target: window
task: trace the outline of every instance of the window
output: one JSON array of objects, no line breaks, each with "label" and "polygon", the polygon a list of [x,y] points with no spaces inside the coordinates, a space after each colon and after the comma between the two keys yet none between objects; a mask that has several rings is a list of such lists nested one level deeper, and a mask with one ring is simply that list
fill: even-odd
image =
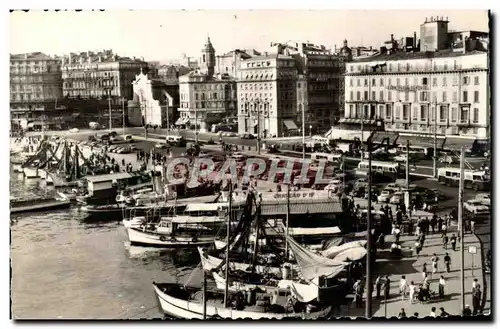
[{"label": "window", "polygon": [[461,123],[465,123],[469,121],[469,108],[465,107],[464,106],[461,110],[460,119]]},{"label": "window", "polygon": [[457,120],[457,109],[458,108],[454,107],[452,109],[452,116],[451,120],[452,122],[456,122]]},{"label": "window", "polygon": [[349,118],[355,117],[354,109],[354,105],[352,104],[350,104],[349,107],[349,116],[347,117],[351,117]]},{"label": "window", "polygon": [[[353,87],[354,83],[353,79],[350,79],[350,87]],[[300,82],[298,86],[300,89]]]},{"label": "window", "polygon": [[428,98],[427,93],[428,92],[422,91],[420,94],[421,98],[420,96],[420,101],[428,101],[427,96]]},{"label": "window", "polygon": [[479,76],[475,76],[474,79],[474,85],[479,85]]},{"label": "window", "polygon": [[474,103],[479,103],[479,91],[474,91]]},{"label": "window", "polygon": [[384,81],[382,77],[380,80],[380,86],[384,86]]},{"label": "window", "polygon": [[445,86],[447,86],[447,81],[446,77],[443,77],[443,81],[442,85]]},{"label": "window", "polygon": [[406,63],[406,71],[410,71],[410,64],[408,63]]},{"label": "window", "polygon": [[399,86],[400,86],[400,78],[397,78],[396,81],[396,85]]},{"label": "window", "polygon": [[392,115],[391,114],[391,105],[388,104],[386,108],[386,119],[391,119]]},{"label": "window", "polygon": [[413,111],[412,115],[413,113],[412,118],[414,120],[418,120],[418,107],[413,107],[413,110],[412,113]]},{"label": "window", "polygon": [[430,121],[433,122],[435,121],[436,109],[433,105],[431,108],[430,106]]},{"label": "window", "polygon": [[447,92],[445,91],[443,91],[442,96],[442,100],[443,102],[447,102]]},{"label": "window", "polygon": [[381,91],[379,93],[379,101],[383,101],[384,99],[384,93],[385,92]]},{"label": "window", "polygon": [[354,96],[353,98],[354,95],[354,92],[352,91],[350,91],[350,100],[353,101],[354,100]]},{"label": "window", "polygon": [[448,115],[446,110],[447,110],[445,106],[441,106],[440,109],[439,114],[440,122],[446,122]]},{"label": "window", "polygon": [[478,123],[479,119],[479,108],[474,108],[473,111],[473,123]]},{"label": "window", "polygon": [[375,101],[376,99],[376,92],[374,91],[372,91],[372,99],[370,100]]},{"label": "window", "polygon": [[432,94],[432,100],[433,102],[437,102],[437,92],[433,91]]},{"label": "window", "polygon": [[458,102],[458,94],[455,90],[453,93],[452,100],[454,103]]},{"label": "window", "polygon": [[403,120],[408,120],[409,118],[409,116],[410,106],[406,104],[404,105],[403,106]]},{"label": "window", "polygon": [[360,79],[357,79],[357,86],[360,87]]},{"label": "window", "polygon": [[469,83],[469,77],[468,76],[464,76],[463,79],[463,85],[468,85]]},{"label": "window", "polygon": [[368,79],[364,79],[364,86],[368,86]]},{"label": "window", "polygon": [[368,91],[364,91],[364,96],[363,100],[368,100]]},{"label": "window", "polygon": [[203,63],[207,62],[206,61],[206,56],[207,55],[203,54]]},{"label": "window", "polygon": [[425,87],[428,83],[428,79],[426,78],[422,78],[422,83]]},{"label": "window", "polygon": [[376,86],[376,79],[372,79],[372,86]]},{"label": "window", "polygon": [[466,103],[468,102],[468,93],[467,91],[463,91],[463,102]]},{"label": "window", "polygon": [[449,68],[448,67],[447,62],[446,64],[445,62],[443,67],[445,71]]},{"label": "window", "polygon": [[409,84],[409,79],[407,78],[405,78],[405,86],[408,86]]},{"label": "window", "polygon": [[426,121],[427,119],[427,110],[425,105],[421,105],[420,110],[420,117],[421,121]]},{"label": "window", "polygon": [[437,86],[437,79],[435,76],[432,80],[432,84],[433,86]]},{"label": "window", "polygon": [[400,117],[400,106],[396,106],[395,109],[395,119],[399,119]]},{"label": "window", "polygon": [[408,102],[409,100],[409,91],[407,91],[404,93],[405,97],[405,101]]},{"label": "window", "polygon": [[199,97],[198,93],[195,93],[195,100],[198,100],[199,98]]},{"label": "window", "polygon": [[388,101],[392,101],[392,91],[388,91],[387,96],[388,94]]}]

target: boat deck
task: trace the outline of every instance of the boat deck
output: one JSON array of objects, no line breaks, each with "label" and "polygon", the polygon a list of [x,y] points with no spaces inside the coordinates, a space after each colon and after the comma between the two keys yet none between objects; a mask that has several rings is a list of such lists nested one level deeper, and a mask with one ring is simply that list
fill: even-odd
[{"label": "boat deck", "polygon": [[50,200],[52,201],[41,202],[43,203],[29,204],[24,204],[22,203],[16,206],[16,205],[12,206],[10,210],[11,214],[16,213],[26,212],[33,211],[44,211],[59,208],[69,207],[71,205],[71,201],[67,200]]}]

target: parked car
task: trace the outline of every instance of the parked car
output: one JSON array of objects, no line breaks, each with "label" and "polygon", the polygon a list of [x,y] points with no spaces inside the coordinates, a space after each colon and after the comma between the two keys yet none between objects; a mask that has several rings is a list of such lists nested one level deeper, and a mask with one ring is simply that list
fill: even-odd
[{"label": "parked car", "polygon": [[339,189],[342,185],[342,181],[338,180],[331,180],[328,184],[324,189],[325,190],[330,191],[334,193],[338,192]]},{"label": "parked car", "polygon": [[243,139],[255,139],[255,136],[254,135],[249,133],[244,133],[246,134],[242,134],[241,137]]},{"label": "parked car", "polygon": [[481,200],[470,200],[464,203],[464,209],[475,215],[488,215],[490,212],[489,207],[484,205],[483,204]]},{"label": "parked car", "polygon": [[166,145],[162,143],[158,143],[153,146],[157,149],[165,149],[166,147]]},{"label": "parked car", "polygon": [[486,206],[491,206],[491,201],[490,194],[488,193],[480,193],[482,194],[478,194],[475,196],[475,200],[477,200],[481,201],[482,204]]},{"label": "parked car", "polygon": [[405,154],[400,154],[393,157],[394,161],[399,162],[406,162],[407,160],[407,155]]},{"label": "parked car", "polygon": [[390,204],[399,204],[403,202],[404,194],[403,192],[395,192],[392,196],[389,201]]},{"label": "parked car", "polygon": [[443,155],[439,158],[439,162],[442,163],[450,164],[454,163],[453,157],[449,155]]},{"label": "parked car", "polygon": [[401,189],[399,185],[394,183],[390,183],[385,186],[386,191],[387,190],[389,190],[393,192],[393,193],[396,192],[400,191],[400,189]]},{"label": "parked car", "polygon": [[124,138],[124,140],[131,143],[132,141],[133,143],[133,136],[131,135],[125,135]]},{"label": "parked car", "polygon": [[391,190],[386,189],[381,192],[381,194],[377,197],[377,201],[380,202],[385,203],[389,202],[393,194],[393,191]]}]

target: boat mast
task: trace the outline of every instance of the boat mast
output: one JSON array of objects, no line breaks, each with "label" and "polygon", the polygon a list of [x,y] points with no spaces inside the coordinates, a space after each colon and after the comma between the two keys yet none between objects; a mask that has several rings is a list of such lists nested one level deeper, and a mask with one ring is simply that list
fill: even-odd
[{"label": "boat mast", "polygon": [[64,175],[65,177],[68,173],[68,149],[67,142],[65,139],[64,143],[63,156],[63,165]]},{"label": "boat mast", "polygon": [[290,184],[288,184],[287,192],[286,205],[286,209],[287,213],[286,213],[285,232],[285,257],[288,261],[288,229],[290,213]]},{"label": "boat mast", "polygon": [[78,145],[75,145],[75,149],[74,164],[74,169],[75,167],[74,173],[74,177],[75,179],[79,179],[80,177],[79,158],[79,150]]},{"label": "boat mast", "polygon": [[256,261],[258,250],[258,246],[260,235],[259,237],[260,229],[260,221],[261,205],[261,201],[257,206],[256,213],[257,217],[256,226],[256,235],[254,251],[252,261],[252,274],[255,273]]},{"label": "boat mast", "polygon": [[225,271],[225,282],[224,303],[225,307],[228,307],[228,298],[229,278],[229,257],[230,243],[229,245],[230,239],[230,229],[232,214],[232,203],[233,185],[231,180],[229,180],[229,205],[228,209],[227,232],[226,240]]}]

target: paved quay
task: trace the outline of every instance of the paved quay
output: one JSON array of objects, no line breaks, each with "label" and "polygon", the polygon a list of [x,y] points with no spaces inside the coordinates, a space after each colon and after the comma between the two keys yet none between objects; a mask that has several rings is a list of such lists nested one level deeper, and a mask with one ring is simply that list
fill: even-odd
[{"label": "paved quay", "polygon": [[[373,284],[378,275],[388,275],[391,281],[390,296],[385,304],[383,298],[383,290],[381,300],[376,299],[376,291],[374,287],[373,291],[372,313],[374,317],[397,317],[403,307],[408,318],[418,311],[419,317],[430,316],[431,308],[435,306],[439,316],[439,308],[443,307],[448,314],[461,314],[461,288],[460,265],[460,246],[457,242],[456,251],[452,252],[450,243],[448,243],[448,250],[444,250],[442,243],[441,234],[435,233],[427,236],[423,249],[417,259],[411,249],[417,237],[411,236],[402,236],[400,239],[404,257],[400,260],[391,259],[389,249],[379,250],[379,255],[374,270]],[[402,276],[406,276],[407,282],[413,281],[417,285],[423,282],[422,272],[423,264],[427,262],[427,270],[432,271],[431,258],[434,253],[439,257],[438,266],[438,272],[434,274],[429,273],[431,291],[438,292],[438,284],[440,276],[443,275],[446,281],[445,288],[445,296],[444,300],[410,304],[408,297],[403,301],[399,292],[399,282]],[[481,248],[479,241],[476,236],[469,233],[465,235],[464,244],[465,304],[470,306],[472,311],[472,285],[473,281],[476,277],[484,294]],[[334,316],[365,317],[364,302],[362,308],[355,308],[354,302],[342,307]],[[449,253],[451,259],[450,274],[445,271],[444,259],[445,252]],[[486,312],[490,310],[490,289],[488,289],[485,307]],[[395,237],[391,235],[386,237],[386,248],[389,248]],[[476,247],[477,253],[472,255],[467,251],[471,246]],[[456,232],[456,228],[450,231]]]}]

